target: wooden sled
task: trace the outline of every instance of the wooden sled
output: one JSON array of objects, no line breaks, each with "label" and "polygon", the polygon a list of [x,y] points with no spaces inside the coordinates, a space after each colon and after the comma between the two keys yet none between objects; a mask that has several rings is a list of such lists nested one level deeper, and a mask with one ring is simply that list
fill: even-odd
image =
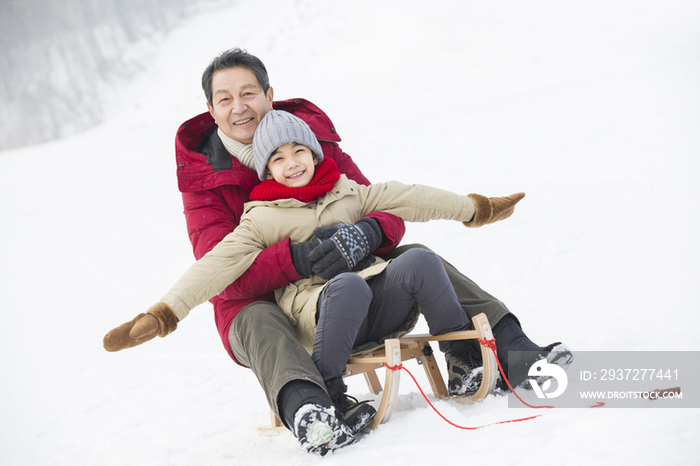
[{"label": "wooden sled", "polygon": [[[345,377],[363,374],[371,394],[382,394],[376,416],[369,428],[374,429],[379,425],[389,421],[393,413],[397,401],[401,370],[386,370],[383,388],[375,371],[386,366],[395,367],[410,359],[415,359],[424,369],[435,398],[448,398],[448,391],[434,357],[430,342],[469,339],[493,340],[491,328],[486,317],[483,313],[472,318],[475,330],[452,332],[439,335],[419,334],[410,334],[398,339],[388,339],[383,346],[370,353],[350,358],[347,365]],[[477,402],[482,400],[493,391],[497,380],[498,366],[493,352],[482,344],[481,349],[483,364],[483,376],[481,385],[475,395],[459,398],[468,402]],[[259,426],[259,435],[277,435],[280,431],[285,430],[277,416],[271,411],[271,426]]]}]

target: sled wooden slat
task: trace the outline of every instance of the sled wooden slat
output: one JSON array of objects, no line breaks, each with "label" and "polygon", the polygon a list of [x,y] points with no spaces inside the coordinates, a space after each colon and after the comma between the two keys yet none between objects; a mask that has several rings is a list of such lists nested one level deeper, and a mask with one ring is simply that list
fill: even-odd
[{"label": "sled wooden slat", "polygon": [[276,436],[287,429],[282,425],[280,420],[272,410],[270,410],[270,417],[271,421],[270,425],[258,426],[258,436]]},{"label": "sled wooden slat", "polygon": [[[395,367],[407,360],[416,359],[424,369],[435,398],[447,398],[448,392],[444,380],[432,352],[429,342],[471,339],[491,340],[493,336],[486,316],[482,313],[472,318],[475,330],[452,332],[434,336],[427,334],[412,334],[396,339],[387,339],[382,347],[378,348],[370,353],[349,358],[344,377],[363,374],[371,393],[376,395],[382,393],[377,413],[370,426],[371,430],[390,420],[397,402],[401,370],[385,370],[385,379],[383,388],[376,373],[376,369],[380,369],[387,365]],[[461,401],[477,402],[482,400],[493,391],[497,380],[498,368],[494,355],[488,348],[482,345],[481,348],[484,372],[481,385],[476,393],[469,397],[455,398]],[[275,435],[285,429],[275,415],[271,412],[271,426],[259,426],[259,435]]]},{"label": "sled wooden slat", "polygon": [[364,376],[369,389],[372,394],[377,395],[382,391],[382,387],[379,380],[378,376],[374,370],[370,370],[363,373]]}]

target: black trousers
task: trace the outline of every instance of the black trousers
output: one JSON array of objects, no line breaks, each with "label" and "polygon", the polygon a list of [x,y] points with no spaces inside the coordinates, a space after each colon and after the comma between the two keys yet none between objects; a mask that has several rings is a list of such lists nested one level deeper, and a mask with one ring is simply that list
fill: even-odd
[{"label": "black trousers", "polygon": [[[417,302],[432,334],[469,329],[471,324],[460,304],[439,257],[432,252],[424,249],[413,249],[405,252],[388,264],[384,272],[366,281],[354,273],[343,273],[332,279],[325,287],[318,300],[318,320],[312,358],[325,381],[341,376],[353,349],[370,342],[380,341],[384,337],[400,330]],[[449,350],[449,342],[445,343],[443,350]]]}]

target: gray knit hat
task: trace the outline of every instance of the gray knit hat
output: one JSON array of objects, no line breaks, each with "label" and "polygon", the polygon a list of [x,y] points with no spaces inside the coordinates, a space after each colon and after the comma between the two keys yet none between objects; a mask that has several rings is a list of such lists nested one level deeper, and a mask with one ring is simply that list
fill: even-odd
[{"label": "gray knit hat", "polygon": [[270,110],[263,118],[256,129],[253,139],[253,155],[255,167],[260,180],[264,180],[264,174],[270,155],[283,144],[295,142],[308,147],[318,158],[318,164],[323,160],[323,153],[320,145],[316,137],[310,128],[304,121],[288,112],[276,110]]}]

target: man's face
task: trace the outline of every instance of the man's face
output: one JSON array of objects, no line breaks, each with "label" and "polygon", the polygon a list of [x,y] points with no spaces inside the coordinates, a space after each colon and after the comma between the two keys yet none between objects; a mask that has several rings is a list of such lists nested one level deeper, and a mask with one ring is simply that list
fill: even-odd
[{"label": "man's face", "polygon": [[254,73],[246,68],[238,67],[218,71],[213,74],[212,81],[212,98],[213,106],[207,103],[208,110],[223,133],[235,140],[247,144],[252,143],[253,135],[261,119],[272,109],[273,95],[273,88],[271,86],[265,94],[260,86]]}]

